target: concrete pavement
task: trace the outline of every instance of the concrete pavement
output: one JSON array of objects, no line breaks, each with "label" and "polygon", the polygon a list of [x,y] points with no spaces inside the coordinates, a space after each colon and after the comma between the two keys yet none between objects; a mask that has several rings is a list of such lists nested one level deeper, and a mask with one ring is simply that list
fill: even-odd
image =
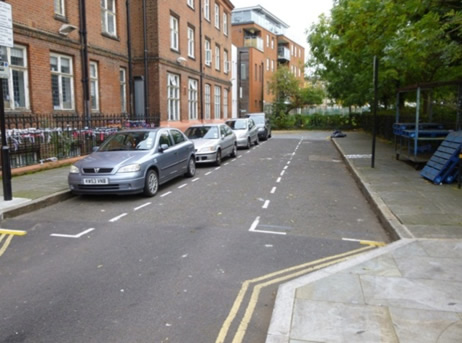
[{"label": "concrete pavement", "polygon": [[384,226],[397,241],[344,262],[310,274],[280,286],[278,292],[266,343],[375,342],[427,343],[462,343],[462,191],[455,184],[438,186],[423,179],[413,166],[403,161],[396,161],[393,144],[378,140],[376,147],[375,168],[371,168],[372,137],[364,133],[348,133],[347,137],[332,140],[361,189],[372,205]]},{"label": "concrete pavement", "polygon": [[[462,191],[455,184],[437,186],[423,179],[413,166],[403,161],[396,161],[392,144],[377,140],[375,168],[371,168],[371,136],[365,133],[351,132],[344,138],[332,139],[334,144],[387,231],[396,238],[395,242],[346,261],[283,284],[279,288],[266,343],[372,342],[434,342],[443,343],[462,342]],[[14,197],[12,201],[4,201],[1,193],[0,206],[1,218],[16,216],[63,200],[71,196],[67,184],[67,166],[14,177],[11,185]]]}]

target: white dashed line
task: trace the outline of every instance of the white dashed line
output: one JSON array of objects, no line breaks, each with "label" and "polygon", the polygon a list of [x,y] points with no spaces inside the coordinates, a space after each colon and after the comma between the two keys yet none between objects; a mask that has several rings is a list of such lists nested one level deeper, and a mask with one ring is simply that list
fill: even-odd
[{"label": "white dashed line", "polygon": [[273,187],[270,193],[273,194],[276,192],[276,187]]},{"label": "white dashed line", "polygon": [[178,189],[181,189],[187,186],[187,184],[183,184],[179,186],[178,185]]},{"label": "white dashed line", "polygon": [[208,172],[204,175],[207,176],[211,174],[213,172],[211,171]]},{"label": "white dashed line", "polygon": [[124,213],[120,215],[113,218],[108,221],[110,222],[115,222],[119,220],[127,215],[127,213]]},{"label": "white dashed line", "polygon": [[276,183],[280,183],[281,179],[281,177],[279,177],[276,181]]},{"label": "white dashed line", "polygon": [[267,209],[270,203],[270,200],[266,200],[263,206],[262,207],[263,209]]},{"label": "white dashed line", "polygon": [[285,172],[284,170],[283,170],[280,175],[281,176],[283,176]]},{"label": "white dashed line", "polygon": [[222,167],[217,167],[213,170],[217,170],[216,171],[220,169]]},{"label": "white dashed line", "polygon": [[76,235],[58,234],[51,234],[50,236],[56,237],[69,238],[79,238],[88,233],[93,232],[91,231],[96,230],[93,228],[89,228],[89,229],[82,232]]},{"label": "white dashed line", "polygon": [[168,192],[163,194],[159,197],[164,197],[169,195],[173,193],[170,191]]},{"label": "white dashed line", "polygon": [[134,207],[134,211],[138,211],[138,210],[150,205],[151,204],[153,203],[149,202],[147,203],[146,203],[142,205],[135,208]]},{"label": "white dashed line", "polygon": [[191,181],[194,182],[195,182],[199,180],[201,178],[196,178]]}]

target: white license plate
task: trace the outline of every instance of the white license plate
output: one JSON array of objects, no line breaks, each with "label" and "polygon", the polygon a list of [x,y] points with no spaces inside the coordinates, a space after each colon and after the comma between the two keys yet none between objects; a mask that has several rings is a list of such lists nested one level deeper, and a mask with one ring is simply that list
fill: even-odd
[{"label": "white license plate", "polygon": [[87,185],[94,185],[107,184],[109,183],[108,178],[84,178],[83,181],[84,184]]}]

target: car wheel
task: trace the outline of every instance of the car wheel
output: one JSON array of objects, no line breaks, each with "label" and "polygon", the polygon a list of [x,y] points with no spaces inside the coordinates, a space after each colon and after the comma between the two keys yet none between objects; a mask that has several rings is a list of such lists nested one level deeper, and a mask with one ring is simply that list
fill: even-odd
[{"label": "car wheel", "polygon": [[255,145],[259,145],[260,141],[259,143],[259,139],[258,135],[256,136]]},{"label": "car wheel", "polygon": [[251,147],[251,141],[250,136],[247,141],[246,149],[250,149]]},{"label": "car wheel", "polygon": [[144,194],[149,197],[151,197],[155,196],[158,190],[159,185],[158,176],[156,171],[151,169],[147,173],[145,180]]},{"label": "car wheel", "polygon": [[271,130],[270,129],[269,134],[267,138],[271,138],[272,136]]},{"label": "car wheel", "polygon": [[185,175],[187,177],[192,177],[194,176],[196,171],[195,159],[192,155],[188,163],[188,166],[187,171]]},{"label": "car wheel", "polygon": [[220,149],[217,151],[215,164],[218,166],[222,165],[221,164],[222,160],[221,150]]},{"label": "car wheel", "polygon": [[235,157],[237,156],[237,144],[234,144],[233,149],[230,155],[230,156],[234,158]]}]

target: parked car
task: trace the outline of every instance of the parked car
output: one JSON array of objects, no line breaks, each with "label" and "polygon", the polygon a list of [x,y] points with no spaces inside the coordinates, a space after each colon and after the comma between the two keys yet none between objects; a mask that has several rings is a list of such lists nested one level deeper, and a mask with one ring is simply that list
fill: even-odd
[{"label": "parked car", "polygon": [[117,132],[111,135],[91,154],[71,166],[68,178],[68,183],[71,191],[76,194],[112,194],[143,193],[147,196],[154,196],[157,192],[160,185],[172,179],[182,175],[189,177],[194,176],[196,171],[195,162],[194,144],[179,130],[172,128],[158,128],[152,129],[129,130]]},{"label": "parked car", "polygon": [[247,115],[247,117],[253,119],[255,122],[258,128],[258,135],[260,139],[265,140],[271,138],[272,134],[271,124],[269,119],[267,117],[264,112],[261,112],[257,113],[251,113]]},{"label": "parked car", "polygon": [[202,125],[194,125],[188,128],[185,132],[186,136],[194,142],[195,148],[196,163],[208,163],[212,162],[220,166],[223,157],[228,156],[235,157],[237,154],[237,142],[235,133],[225,124],[206,124]]},{"label": "parked car", "polygon": [[239,118],[237,119],[230,119],[225,122],[234,132],[236,134],[237,142],[237,147],[243,147],[249,149],[252,144],[258,145],[259,143],[258,130],[256,125],[252,118]]}]

